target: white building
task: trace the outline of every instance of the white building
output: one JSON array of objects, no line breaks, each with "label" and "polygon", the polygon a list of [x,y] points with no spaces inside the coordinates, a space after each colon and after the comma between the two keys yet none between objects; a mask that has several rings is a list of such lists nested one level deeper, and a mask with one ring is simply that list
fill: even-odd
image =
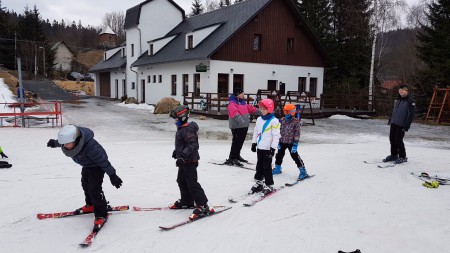
[{"label": "white building", "polygon": [[[183,10],[172,0],[148,0],[127,10],[125,23],[126,35],[126,68],[102,68],[97,65],[89,71],[98,73],[96,80],[101,83],[109,82],[109,92],[96,91],[96,95],[115,97],[125,94],[136,97],[139,101],[155,105],[161,98],[170,96],[182,102],[184,93],[198,96],[202,93],[217,93],[224,96],[232,92],[235,87],[239,86],[247,93],[256,93],[259,89],[278,90],[283,94],[288,91],[310,92],[312,96],[319,97],[323,90],[324,67],[329,64],[328,56],[315,38],[298,11],[294,0],[249,0],[203,14],[186,18]],[[121,78],[125,78],[126,85],[117,85],[118,79],[120,83]],[[105,85],[96,84],[96,88],[108,89]],[[102,81],[108,78],[105,73],[109,73],[109,81]],[[111,57],[104,62],[115,60]]]}]

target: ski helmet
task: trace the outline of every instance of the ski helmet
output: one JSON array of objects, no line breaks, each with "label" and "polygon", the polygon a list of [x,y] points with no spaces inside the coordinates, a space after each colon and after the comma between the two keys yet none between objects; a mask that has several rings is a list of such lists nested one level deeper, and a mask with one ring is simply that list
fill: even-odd
[{"label": "ski helmet", "polygon": [[76,138],[80,136],[80,132],[78,128],[74,125],[67,125],[60,129],[60,130],[58,133],[58,143],[61,144],[65,144],[73,142],[75,142]]},{"label": "ski helmet", "polygon": [[296,106],[293,104],[286,104],[283,109],[285,115],[288,115],[289,114],[294,117],[296,112]]},{"label": "ski helmet", "polygon": [[178,106],[170,112],[170,117],[175,118],[173,119],[178,119],[182,124],[186,123],[189,117],[190,111],[188,106],[182,105],[180,105]]},{"label": "ski helmet", "polygon": [[267,109],[269,113],[273,113],[274,109],[274,103],[272,99],[264,99],[258,103],[259,107],[263,107]]}]

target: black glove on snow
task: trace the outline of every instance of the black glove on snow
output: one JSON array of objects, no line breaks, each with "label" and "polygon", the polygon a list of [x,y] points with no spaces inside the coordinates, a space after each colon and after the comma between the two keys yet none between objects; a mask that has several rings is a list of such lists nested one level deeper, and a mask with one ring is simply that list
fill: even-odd
[{"label": "black glove on snow", "polygon": [[117,189],[120,188],[123,182],[116,174],[112,174],[114,175],[110,175],[110,180],[113,186],[115,186]]},{"label": "black glove on snow", "polygon": [[270,149],[270,155],[267,157],[271,158],[274,157],[275,151],[275,149],[271,148]]},{"label": "black glove on snow", "polygon": [[257,144],[256,143],[252,143],[251,150],[252,152],[256,152],[256,146]]},{"label": "black glove on snow", "polygon": [[174,150],[172,154],[172,158],[176,159],[176,151]]},{"label": "black glove on snow", "polygon": [[184,163],[183,159],[177,159],[176,161],[176,165],[177,167],[181,167]]},{"label": "black glove on snow", "polygon": [[47,144],[47,147],[55,148],[58,147],[57,144],[57,140],[53,139],[50,139]]}]

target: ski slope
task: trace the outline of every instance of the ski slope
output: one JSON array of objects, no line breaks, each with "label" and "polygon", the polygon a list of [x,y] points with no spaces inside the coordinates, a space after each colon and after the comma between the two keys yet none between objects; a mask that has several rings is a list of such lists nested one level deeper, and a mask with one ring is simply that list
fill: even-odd
[{"label": "ski slope", "polygon": [[[227,159],[231,143],[228,122],[210,119],[202,120],[193,115],[200,128],[200,165],[198,169],[199,181],[203,187],[211,205],[231,205],[232,210],[168,231],[160,231],[159,226],[173,224],[189,218],[190,210],[144,212],[114,212],[91,246],[84,250],[77,245],[89,234],[94,219],[92,215],[50,220],[37,220],[36,213],[71,211],[83,205],[84,199],[80,181],[81,168],[59,150],[45,147],[48,139],[55,138],[59,129],[50,127],[16,128],[0,128],[0,143],[13,168],[0,170],[0,191],[2,195],[0,213],[0,239],[3,252],[256,252],[294,252],[317,253],[360,250],[364,253],[377,252],[447,252],[450,233],[450,186],[442,186],[437,189],[429,189],[422,186],[420,181],[408,173],[425,171],[450,177],[449,156],[450,131],[448,127],[413,124],[405,139],[409,163],[383,169],[362,162],[380,160],[389,153],[388,128],[385,120],[355,120],[342,116],[316,120],[316,125],[303,127],[299,151],[309,173],[317,175],[293,187],[287,187],[252,207],[243,207],[242,203],[228,204],[227,197],[241,195],[249,190],[253,182],[253,171],[211,164],[207,161]],[[106,197],[112,205],[125,205],[147,207],[164,207],[179,199],[179,192],[176,181],[177,168],[171,156],[174,143],[175,125],[167,115],[153,115],[149,106],[128,107],[115,101],[92,98],[78,104],[63,104],[64,122],[91,128],[95,133],[95,137],[105,148],[113,165],[124,182],[120,189],[115,189],[106,177],[103,185]],[[288,154],[283,161],[283,174],[274,176],[276,187],[297,178],[298,171]],[[256,155],[250,151],[251,142],[247,140],[241,155],[252,162],[256,162]]]}]

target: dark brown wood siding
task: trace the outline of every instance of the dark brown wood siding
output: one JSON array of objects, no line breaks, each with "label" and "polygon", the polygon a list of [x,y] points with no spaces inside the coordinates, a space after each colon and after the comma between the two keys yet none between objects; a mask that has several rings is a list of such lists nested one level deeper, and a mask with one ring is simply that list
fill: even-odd
[{"label": "dark brown wood siding", "polygon": [[108,72],[101,72],[100,75],[100,96],[103,96],[110,97],[111,95],[110,73]]},{"label": "dark brown wood siding", "polygon": [[[211,58],[217,60],[235,61],[261,63],[302,66],[325,67],[324,57],[314,39],[310,37],[306,31],[301,20],[294,12],[289,4],[284,0],[274,0],[266,6],[258,15],[240,30],[214,54]],[[255,34],[261,34],[261,51],[253,50],[253,39]],[[293,52],[288,52],[288,38],[293,38]]]}]

